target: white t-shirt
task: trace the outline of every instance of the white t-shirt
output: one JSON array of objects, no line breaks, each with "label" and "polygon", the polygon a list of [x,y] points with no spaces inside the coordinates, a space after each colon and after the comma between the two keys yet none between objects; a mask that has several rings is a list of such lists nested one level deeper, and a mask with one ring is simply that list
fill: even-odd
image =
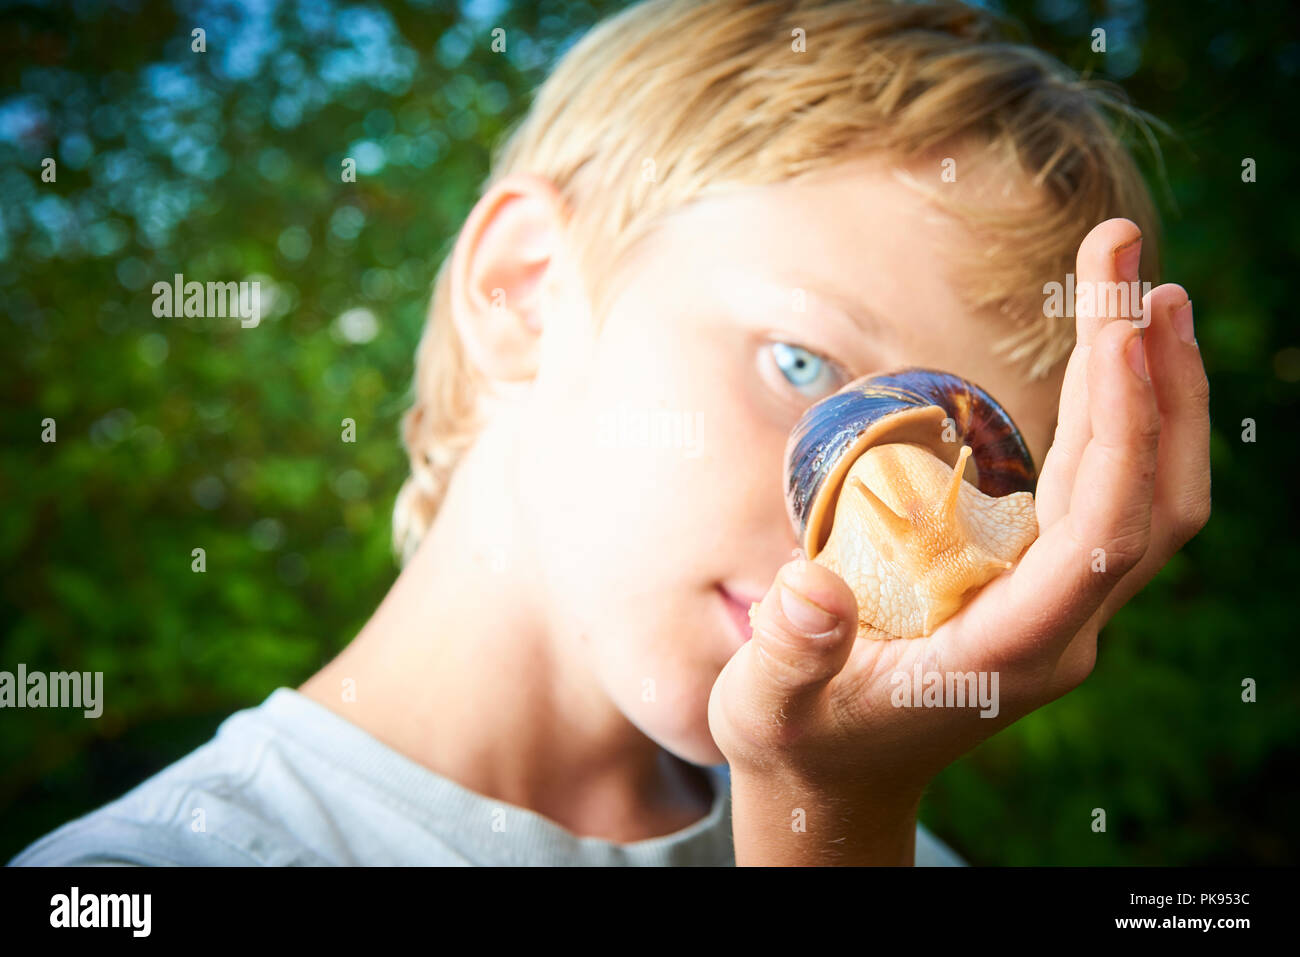
[{"label": "white t-shirt", "polygon": [[[17,854],[9,865],[234,865],[425,865],[732,866],[735,862],[731,831],[730,781],[725,764],[707,769],[716,795],[708,816],[673,834],[627,844],[576,836],[556,823],[532,811],[478,794],[410,760],[322,705],[288,687],[280,687],[260,705],[233,713],[220,725],[214,738],[115,800],[52,831]],[[965,864],[949,849],[918,826],[915,861],[919,865]]]}]

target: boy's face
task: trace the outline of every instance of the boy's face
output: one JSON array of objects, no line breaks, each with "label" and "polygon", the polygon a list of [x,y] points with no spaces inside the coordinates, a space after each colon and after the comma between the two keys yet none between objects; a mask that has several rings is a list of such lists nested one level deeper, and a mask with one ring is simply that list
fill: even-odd
[{"label": "boy's face", "polygon": [[1041,467],[1054,427],[1061,373],[1033,384],[993,354],[992,343],[1009,331],[994,315],[976,315],[963,305],[945,261],[950,251],[975,242],[959,222],[939,213],[891,175],[885,162],[853,161],[798,184],[785,182],[703,200],[677,212],[637,253],[597,336],[559,313],[546,316],[537,375],[521,416],[518,492],[548,616],[568,651],[582,658],[622,713],[666,749],[695,764],[721,763],[708,728],[707,705],[713,681],[747,636],[747,608],[764,594],[797,545],[783,501],[782,457],[788,433],[804,410],[855,377],[915,364],[950,371],[983,386],[1009,411]]}]

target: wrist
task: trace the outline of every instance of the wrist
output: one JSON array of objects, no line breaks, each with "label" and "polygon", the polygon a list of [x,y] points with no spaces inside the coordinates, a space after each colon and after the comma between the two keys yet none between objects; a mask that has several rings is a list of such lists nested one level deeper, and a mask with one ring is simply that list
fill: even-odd
[{"label": "wrist", "polygon": [[915,853],[915,838],[920,792],[886,793],[880,790],[844,788],[831,789],[779,774],[733,771],[731,784],[733,832],[737,866],[913,865]]}]

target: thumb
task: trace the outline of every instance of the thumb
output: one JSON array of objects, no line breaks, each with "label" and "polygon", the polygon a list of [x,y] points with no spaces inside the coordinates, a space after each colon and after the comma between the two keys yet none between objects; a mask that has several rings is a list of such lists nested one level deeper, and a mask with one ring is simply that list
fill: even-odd
[{"label": "thumb", "polygon": [[784,565],[763,601],[750,608],[753,634],[749,649],[755,686],[749,689],[759,705],[782,710],[791,717],[792,698],[810,697],[820,691],[845,665],[857,633],[857,602],[851,590],[837,574],[811,560],[799,559]]}]

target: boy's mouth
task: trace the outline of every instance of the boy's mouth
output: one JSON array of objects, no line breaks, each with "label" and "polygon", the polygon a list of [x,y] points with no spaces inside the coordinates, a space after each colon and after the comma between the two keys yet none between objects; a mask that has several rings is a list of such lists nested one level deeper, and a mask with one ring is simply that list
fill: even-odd
[{"label": "boy's mouth", "polygon": [[752,626],[749,616],[750,607],[754,602],[761,601],[762,595],[752,598],[747,596],[734,594],[723,585],[719,585],[717,589],[723,600],[726,611],[733,624],[737,637],[742,644],[752,638]]}]

